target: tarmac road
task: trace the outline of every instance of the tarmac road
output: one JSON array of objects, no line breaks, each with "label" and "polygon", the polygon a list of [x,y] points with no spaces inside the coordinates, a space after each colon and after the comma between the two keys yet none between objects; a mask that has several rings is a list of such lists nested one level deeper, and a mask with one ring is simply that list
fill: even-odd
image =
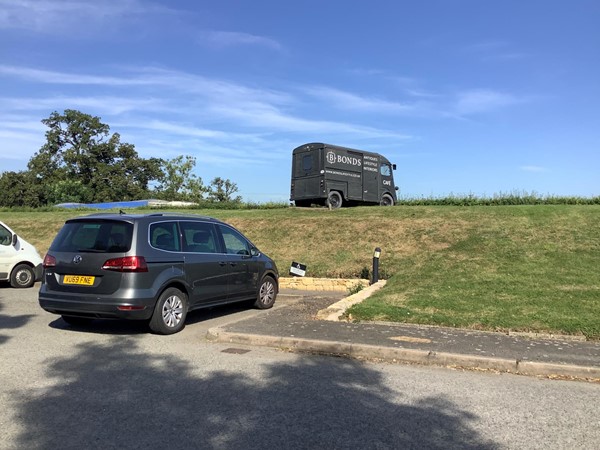
[{"label": "tarmac road", "polygon": [[193,313],[182,333],[166,337],[148,334],[142,323],[98,321],[86,328],[73,328],[38,307],[36,289],[16,290],[0,285],[0,449],[127,448],[295,449],[300,448],[476,448],[563,449],[600,448],[600,422],[598,416],[600,384],[551,380],[505,374],[466,372],[440,368],[357,361],[331,357],[293,354],[267,348],[208,342],[205,338],[207,329],[265,312],[236,307]]}]

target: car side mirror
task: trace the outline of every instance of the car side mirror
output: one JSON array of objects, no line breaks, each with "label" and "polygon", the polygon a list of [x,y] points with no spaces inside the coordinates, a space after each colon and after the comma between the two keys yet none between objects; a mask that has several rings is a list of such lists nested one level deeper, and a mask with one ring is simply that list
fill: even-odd
[{"label": "car side mirror", "polygon": [[392,164],[392,169],[394,170],[398,169],[397,168],[396,164]]},{"label": "car side mirror", "polygon": [[259,250],[254,247],[253,246],[250,250],[251,254],[251,256],[256,257],[260,255],[260,254]]},{"label": "car side mirror", "polygon": [[17,234],[13,234],[12,237],[11,242],[12,246],[16,246],[18,239],[18,238]]}]

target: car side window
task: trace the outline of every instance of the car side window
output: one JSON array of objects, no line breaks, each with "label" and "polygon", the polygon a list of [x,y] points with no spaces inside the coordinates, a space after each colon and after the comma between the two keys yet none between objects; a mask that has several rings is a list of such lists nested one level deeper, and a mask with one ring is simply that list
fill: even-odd
[{"label": "car side window", "polygon": [[218,251],[216,233],[214,227],[211,223],[201,222],[193,222],[181,221],[180,225],[183,241],[183,251],[186,252],[209,253],[217,253]]},{"label": "car side window", "polygon": [[250,255],[250,247],[248,241],[239,233],[231,228],[224,226],[220,225],[220,230],[224,241],[227,254]]},{"label": "car side window", "polygon": [[152,247],[163,250],[170,251],[180,251],[180,245],[179,234],[177,224],[176,222],[160,222],[158,223],[154,223],[150,225],[150,243]]},{"label": "car side window", "polygon": [[10,232],[5,228],[1,225],[0,226],[0,245],[4,245],[6,246],[10,245],[12,236]]}]

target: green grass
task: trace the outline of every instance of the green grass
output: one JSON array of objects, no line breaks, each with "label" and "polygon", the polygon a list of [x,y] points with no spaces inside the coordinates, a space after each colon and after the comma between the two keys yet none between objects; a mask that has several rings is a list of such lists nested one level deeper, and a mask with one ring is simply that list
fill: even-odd
[{"label": "green grass", "polygon": [[403,257],[385,289],[348,311],[357,320],[384,320],[504,331],[509,330],[582,334],[592,339],[600,339],[600,211],[599,207],[533,206],[444,210],[448,227],[459,228],[458,221],[464,220],[464,236],[437,250]]},{"label": "green grass", "polygon": [[[532,206],[398,206],[393,208],[363,207],[332,211],[316,208],[282,208],[259,210],[185,210],[219,218],[239,228],[262,250],[276,260],[282,274],[286,274],[292,260],[308,265],[308,276],[359,277],[371,263],[374,247],[382,247],[380,266],[382,277],[388,278],[388,285],[372,297],[348,311],[356,320],[385,320],[464,327],[474,329],[549,332],[584,335],[591,339],[600,339],[600,205],[536,205]],[[0,213],[0,218],[44,253],[65,219],[88,211],[8,211]]]}]

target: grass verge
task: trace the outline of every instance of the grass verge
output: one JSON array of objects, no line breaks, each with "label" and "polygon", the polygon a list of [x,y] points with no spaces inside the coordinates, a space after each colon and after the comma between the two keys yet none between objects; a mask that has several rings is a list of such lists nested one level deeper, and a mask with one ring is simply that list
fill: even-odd
[{"label": "grass verge", "polygon": [[[475,329],[529,331],[586,335],[589,339],[600,339],[600,205],[537,205],[533,206],[398,206],[393,208],[363,207],[333,211],[315,208],[292,208],[265,210],[184,210],[219,218],[239,228],[262,250],[275,259],[282,274],[286,274],[292,260],[308,265],[308,276],[339,277],[358,277],[370,267],[374,247],[382,247],[380,266],[382,277],[389,279],[386,287],[348,312],[357,320],[384,320],[463,327]],[[52,239],[67,218],[86,214],[90,211],[10,211],[0,213],[0,218],[38,248],[43,257]]]}]

